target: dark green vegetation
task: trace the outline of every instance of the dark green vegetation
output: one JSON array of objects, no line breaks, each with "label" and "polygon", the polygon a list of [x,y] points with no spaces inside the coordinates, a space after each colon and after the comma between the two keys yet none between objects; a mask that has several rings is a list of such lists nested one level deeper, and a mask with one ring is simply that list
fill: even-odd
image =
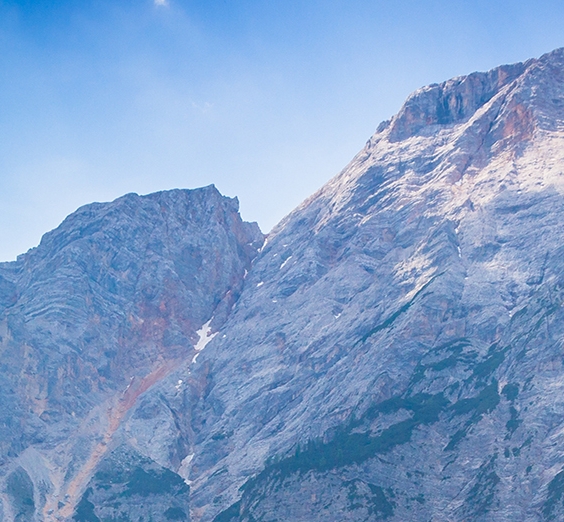
[{"label": "dark green vegetation", "polygon": [[518,396],[519,392],[519,387],[517,384],[509,383],[503,388],[502,393],[506,398],[506,399],[510,401],[514,401]]},{"label": "dark green vegetation", "polygon": [[107,484],[120,485],[121,487],[120,492],[114,496],[121,498],[126,498],[134,496],[146,497],[153,495],[169,494],[175,496],[189,493],[189,487],[180,476],[165,468],[156,469],[146,468],[140,466],[132,469],[120,470],[104,470],[96,473],[95,479],[98,484],[98,489],[108,489]]},{"label": "dark green vegetation", "polygon": [[[462,426],[451,438],[444,451],[453,451],[460,441],[466,437],[470,429],[482,419],[483,415],[494,411],[500,402],[500,396],[498,392],[499,384],[493,376],[495,372],[504,361],[508,347],[502,348],[495,344],[490,347],[486,356],[483,360],[473,364],[471,376],[466,379],[465,384],[474,386],[479,392],[475,397],[460,399],[452,405],[452,410],[455,416],[469,416]],[[517,397],[518,389],[513,385],[506,385],[503,392],[506,396]],[[515,419],[510,425],[514,432],[520,424]],[[457,345],[458,354],[461,346]],[[461,362],[468,362],[468,357]]]},{"label": "dark green vegetation", "polygon": [[504,360],[508,348],[500,349],[498,351],[498,346],[494,344],[489,349],[487,357],[482,361],[476,364],[473,369],[472,376],[478,382],[482,382],[486,381],[501,364]]},{"label": "dark green vegetation", "polygon": [[[435,371],[437,373],[447,369],[454,375],[453,368],[460,367],[459,375],[465,380],[458,381],[449,387],[452,392],[465,388],[479,392],[472,397],[459,399],[449,407],[455,417],[460,416],[469,416],[460,429],[453,434],[444,451],[452,451],[461,440],[465,438],[472,426],[476,424],[482,419],[483,415],[494,411],[500,401],[500,396],[498,392],[498,382],[493,376],[505,359],[509,347],[501,348],[496,344],[492,345],[483,359],[479,362],[477,352],[471,349],[472,344],[470,340],[465,338],[459,338],[436,348],[434,353],[445,353],[445,358],[426,364],[419,362],[411,378],[410,389],[413,390],[419,382],[430,379]],[[516,384],[507,384],[502,392],[508,400],[513,401],[517,397],[519,389]],[[512,419],[508,424],[508,430],[512,433],[516,430],[520,423],[516,416],[517,412],[513,407]]]},{"label": "dark green vegetation", "polygon": [[353,480],[344,484],[348,487],[348,498],[351,510],[358,509],[366,506],[369,515],[376,516],[380,519],[386,519],[390,517],[394,514],[394,503],[387,498],[383,489],[379,486],[368,483],[366,485],[369,491],[368,496],[362,493],[359,486],[361,481],[357,480]]},{"label": "dark green vegetation", "polygon": [[[509,440],[513,434],[518,428],[522,424],[522,420],[519,417],[519,413],[516,408],[512,405],[510,408],[510,418],[506,425],[508,433],[504,439]],[[502,393],[506,398],[509,401],[513,404],[518,396],[519,392],[519,387],[517,384],[509,383],[503,388]]]},{"label": "dark green vegetation", "polygon": [[185,512],[181,508],[177,507],[171,507],[165,511],[164,516],[166,520],[178,521],[183,520],[187,520],[187,516]]},{"label": "dark green vegetation", "polygon": [[230,522],[238,519],[240,514],[241,508],[241,501],[235,503],[215,517],[213,522]]},{"label": "dark green vegetation", "polygon": [[[309,441],[306,445],[297,447],[293,456],[277,461],[270,462],[260,474],[246,483],[243,489],[242,501],[235,504],[217,516],[213,522],[226,522],[238,519],[242,516],[249,516],[245,507],[247,498],[253,498],[260,486],[271,481],[281,483],[287,478],[295,474],[304,474],[310,471],[321,472],[354,464],[359,464],[372,457],[389,452],[395,447],[410,441],[414,430],[418,427],[434,423],[439,419],[439,415],[449,404],[443,394],[419,394],[412,397],[394,397],[371,408],[359,419],[353,419],[347,424],[338,428],[330,441],[316,440]],[[412,414],[410,418],[393,425],[374,436],[367,432],[357,432],[356,429],[382,414],[391,414],[404,409]],[[387,518],[393,514],[393,504],[387,499],[381,486],[369,484],[370,492],[369,512],[377,514],[382,518]],[[355,485],[349,482],[348,487],[355,491]]]},{"label": "dark green vegetation", "polygon": [[498,383],[494,378],[492,383],[482,389],[476,397],[461,399],[452,405],[452,410],[455,415],[470,415],[469,419],[464,423],[463,427],[458,430],[451,438],[447,446],[445,447],[445,451],[452,451],[457,445],[468,433],[472,426],[478,423],[482,418],[484,414],[492,412],[496,408],[499,403],[500,399],[498,392]]},{"label": "dark green vegetation", "polygon": [[33,496],[33,483],[24,468],[18,467],[15,471],[11,473],[7,480],[6,490],[12,501],[15,510],[14,517],[15,522],[25,522],[32,520],[35,507]]},{"label": "dark green vegetation", "polygon": [[159,466],[149,460],[129,451],[116,451],[102,465],[94,477],[77,507],[73,518],[74,522],[118,522],[183,521],[188,520],[188,502],[189,488],[180,476],[165,468]]},{"label": "dark green vegetation", "polygon": [[490,510],[494,501],[496,485],[501,481],[495,471],[495,462],[497,458],[497,454],[491,457],[487,463],[483,464],[480,468],[474,483],[467,496],[465,506],[465,510],[468,515],[470,520],[475,520],[482,516],[486,515]]},{"label": "dark green vegetation", "polygon": [[[353,420],[346,425],[338,428],[330,441],[316,440],[309,441],[305,446],[298,446],[293,456],[270,464],[263,473],[274,474],[282,478],[296,472],[303,473],[311,470],[318,471],[324,471],[353,464],[358,464],[378,454],[386,453],[398,445],[404,444],[410,441],[413,431],[418,427],[436,422],[440,414],[449,403],[442,393],[435,395],[421,394],[406,398],[395,397],[386,401],[371,409],[359,420]],[[382,413],[389,414],[405,409],[413,414],[410,418],[395,424],[384,430],[379,435],[373,436],[368,432],[358,433],[355,429]]]},{"label": "dark green vegetation", "polygon": [[546,520],[557,520],[554,512],[557,506],[562,503],[564,492],[564,469],[557,474],[549,484],[547,498],[543,506],[542,513]]},{"label": "dark green vegetation", "polygon": [[459,338],[437,347],[433,351],[434,354],[442,354],[447,355],[441,360],[425,363],[421,361],[417,364],[412,376],[409,388],[412,390],[418,383],[427,378],[434,372],[439,372],[451,369],[460,365],[466,367],[473,364],[477,358],[477,354],[474,350],[465,351],[473,345],[468,338]]},{"label": "dark green vegetation", "polygon": [[479,394],[475,397],[460,400],[453,404],[452,409],[456,415],[461,415],[469,413],[473,413],[473,417],[477,420],[485,413],[489,413],[495,409],[499,403],[500,398],[498,392],[498,382],[494,379],[492,383],[481,390]]},{"label": "dark green vegetation", "polygon": [[511,414],[510,420],[506,423],[506,427],[508,431],[508,435],[506,437],[508,440],[511,436],[517,429],[522,422],[518,417],[519,417],[517,410],[512,406],[510,408],[510,416]]},{"label": "dark green vegetation", "polygon": [[[500,403],[499,384],[494,375],[505,359],[508,347],[502,348],[493,344],[481,360],[468,339],[456,339],[429,352],[430,362],[419,362],[415,368],[409,385],[404,395],[398,395],[370,407],[359,417],[353,417],[346,423],[336,428],[328,439],[316,439],[297,446],[293,454],[285,458],[270,460],[263,471],[243,486],[241,500],[217,516],[214,522],[226,522],[234,520],[252,520],[252,505],[257,505],[268,484],[277,484],[280,489],[292,477],[302,477],[311,472],[316,474],[360,464],[375,457],[391,452],[395,448],[411,441],[414,431],[420,428],[437,422],[441,416],[453,419],[462,418],[461,428],[453,434],[444,451],[451,451],[485,415],[494,411]],[[473,517],[489,512],[499,479],[495,471],[496,454],[480,468],[479,479],[468,494],[468,505],[472,506]],[[449,396],[443,392],[435,394],[413,392],[419,382],[445,370],[452,371],[456,366],[461,380],[450,386]],[[393,515],[394,505],[381,487],[371,484],[374,509],[370,512],[382,519]],[[392,424],[380,431],[375,431],[371,428],[376,418],[394,415],[400,412],[409,414],[408,418]],[[510,435],[520,426],[517,410],[511,405],[511,418],[506,425]],[[517,398],[520,389],[514,384],[507,384],[502,393],[506,399],[512,402]],[[377,328],[386,328],[411,305],[417,294],[410,302]],[[351,509],[369,505],[352,502]],[[414,499],[421,504],[425,500],[421,496]],[[463,389],[472,396],[463,396]]]},{"label": "dark green vegetation", "polygon": [[167,494],[176,494],[188,493],[189,489],[180,476],[166,469],[156,471],[151,469],[147,471],[141,468],[136,468],[131,475],[127,483],[127,489],[122,493],[121,497],[129,497],[133,495],[138,495],[144,497],[151,495]]},{"label": "dark green vegetation", "polygon": [[81,499],[76,509],[73,519],[76,522],[100,522],[100,519],[96,515],[94,509],[94,504],[88,500],[92,492],[92,488],[88,488]]}]

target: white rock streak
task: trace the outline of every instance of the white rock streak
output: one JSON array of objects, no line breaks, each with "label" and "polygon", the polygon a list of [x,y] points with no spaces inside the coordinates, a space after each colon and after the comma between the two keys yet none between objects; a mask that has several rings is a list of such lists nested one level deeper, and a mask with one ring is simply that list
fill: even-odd
[{"label": "white rock streak", "polygon": [[280,269],[283,269],[293,256],[291,254],[282,264],[280,267]]},{"label": "white rock streak", "polygon": [[194,453],[191,453],[184,458],[181,463],[178,473],[184,479],[185,483],[189,486],[191,485],[191,481],[188,478],[190,470],[190,466],[191,462],[194,457]]}]

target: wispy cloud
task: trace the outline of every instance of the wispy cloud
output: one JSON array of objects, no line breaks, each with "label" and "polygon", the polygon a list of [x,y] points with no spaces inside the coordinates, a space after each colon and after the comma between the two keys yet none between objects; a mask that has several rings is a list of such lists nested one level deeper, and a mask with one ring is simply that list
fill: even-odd
[{"label": "wispy cloud", "polygon": [[198,110],[199,111],[203,114],[205,114],[211,110],[213,108],[214,104],[206,101],[202,104],[192,101],[191,103],[193,108]]},{"label": "wispy cloud", "polygon": [[154,5],[158,7],[163,6],[168,6],[168,0],[154,0]]}]

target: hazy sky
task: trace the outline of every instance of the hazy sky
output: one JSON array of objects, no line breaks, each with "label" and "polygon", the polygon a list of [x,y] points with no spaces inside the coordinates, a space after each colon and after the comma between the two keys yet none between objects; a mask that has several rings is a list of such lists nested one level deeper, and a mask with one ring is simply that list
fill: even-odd
[{"label": "hazy sky", "polygon": [[193,188],[214,183],[223,194],[239,197],[243,218],[258,221],[264,232],[345,166],[375,130],[379,122],[397,112],[407,94],[418,87],[455,76],[533,57],[564,45],[564,1],[455,0],[201,0],[82,0],[20,1],[0,0],[0,260],[9,260],[38,243],[41,236],[79,206],[94,201],[110,200],[128,192],[146,193],[177,187]]}]

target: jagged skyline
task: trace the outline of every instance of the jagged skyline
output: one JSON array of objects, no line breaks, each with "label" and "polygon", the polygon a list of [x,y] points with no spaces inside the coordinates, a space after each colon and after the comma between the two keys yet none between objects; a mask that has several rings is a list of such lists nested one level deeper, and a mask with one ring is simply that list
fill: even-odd
[{"label": "jagged skyline", "polygon": [[0,2],[0,107],[0,170],[0,260],[8,260],[37,244],[42,234],[58,225],[67,214],[92,200],[109,200],[128,192],[144,193],[176,187],[192,188],[215,183],[222,192],[240,198],[243,218],[258,221],[264,231],[340,170],[376,128],[379,122],[397,111],[407,94],[420,86],[472,71],[527,59],[564,45],[564,6],[552,0],[535,3],[438,1],[384,3],[361,0],[350,2],[247,2],[241,3],[144,0],[140,2],[56,2]]},{"label": "jagged skyline", "polygon": [[12,263],[0,263],[0,514],[6,522],[76,522],[169,520],[203,522],[291,521],[300,522],[443,520],[458,522],[546,522],[564,519],[564,363],[564,278],[562,234],[564,223],[564,47],[537,58],[423,87],[410,95],[397,114],[378,129],[345,169],[286,217],[266,239],[256,225],[241,220],[238,202],[213,187],[123,196],[110,203],[87,205],[66,218],[39,246]]}]

